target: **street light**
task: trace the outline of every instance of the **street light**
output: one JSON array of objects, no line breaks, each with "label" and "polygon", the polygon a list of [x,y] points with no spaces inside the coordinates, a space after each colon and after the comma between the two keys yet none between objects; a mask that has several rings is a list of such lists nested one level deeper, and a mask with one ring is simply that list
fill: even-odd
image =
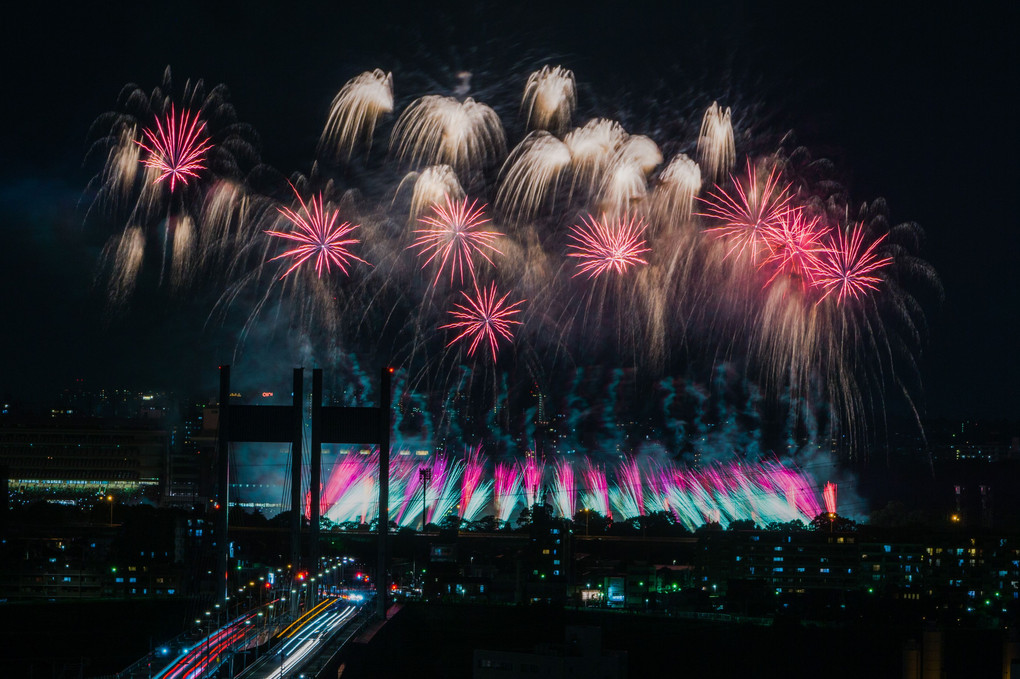
[{"label": "street light", "polygon": [[110,518],[109,522],[112,527],[113,523],[113,511],[114,497],[111,493],[104,498],[110,503],[109,508],[110,506]]}]

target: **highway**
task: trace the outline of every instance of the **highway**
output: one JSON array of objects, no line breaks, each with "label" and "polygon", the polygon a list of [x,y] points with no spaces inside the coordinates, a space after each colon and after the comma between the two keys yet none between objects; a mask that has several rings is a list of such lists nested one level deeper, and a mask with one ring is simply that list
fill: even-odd
[{"label": "highway", "polygon": [[257,613],[253,611],[240,616],[223,627],[216,630],[199,641],[192,647],[183,651],[179,656],[153,679],[196,679],[215,671],[224,655],[245,640],[252,632],[252,627],[257,619]]},{"label": "highway", "polygon": [[271,679],[294,676],[322,650],[329,638],[353,619],[361,606],[361,602],[331,597],[314,607],[277,635],[275,648],[261,660],[238,677],[245,679]]}]

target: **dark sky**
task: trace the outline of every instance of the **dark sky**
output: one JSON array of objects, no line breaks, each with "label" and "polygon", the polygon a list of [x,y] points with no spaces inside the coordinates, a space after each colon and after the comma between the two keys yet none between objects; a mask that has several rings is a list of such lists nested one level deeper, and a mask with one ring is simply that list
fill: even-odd
[{"label": "dark sky", "polygon": [[382,3],[353,9],[345,2],[307,10],[303,4],[183,2],[52,5],[9,16],[2,35],[4,129],[0,158],[0,310],[0,395],[27,396],[56,392],[79,374],[104,385],[117,380],[153,387],[183,364],[208,373],[230,353],[203,333],[204,316],[144,310],[128,319],[108,319],[92,282],[100,239],[83,227],[85,205],[78,204],[98,163],[83,165],[89,126],[97,115],[114,107],[119,89],[130,81],[151,89],[169,63],[179,81],[190,76],[228,85],[240,117],[260,131],[264,160],[285,172],[307,171],[329,101],[346,78],[378,65],[400,74],[426,55],[431,65],[456,71],[509,46],[571,64],[583,89],[611,97],[632,92],[635,98],[688,74],[703,87],[724,76],[765,105],[772,125],[796,130],[801,141],[837,162],[855,199],[887,198],[895,221],[919,221],[928,235],[924,256],[936,266],[945,290],[944,304],[929,307],[931,341],[921,360],[929,415],[978,417],[1020,417],[1020,358],[1017,351],[1020,287],[1015,280],[1020,242],[1015,193],[1018,184],[1015,97],[1017,84],[1016,3],[971,3],[950,13],[935,3],[895,9],[858,3],[790,5],[780,9],[728,3],[663,11],[639,4],[622,9],[590,3],[467,3],[438,11],[416,2],[413,9]]}]

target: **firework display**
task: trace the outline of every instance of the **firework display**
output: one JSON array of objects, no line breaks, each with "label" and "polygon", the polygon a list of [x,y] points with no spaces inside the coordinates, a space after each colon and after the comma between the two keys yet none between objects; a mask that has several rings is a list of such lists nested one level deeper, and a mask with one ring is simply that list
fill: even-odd
[{"label": "firework display", "polygon": [[172,105],[164,121],[157,117],[154,131],[148,128],[143,131],[148,143],[137,142],[149,155],[141,161],[145,166],[158,171],[157,183],[169,178],[170,192],[174,191],[177,182],[187,184],[189,177],[198,177],[198,172],[204,169],[205,154],[211,143],[202,135],[205,125],[197,116],[185,110],[180,111],[180,116],[176,116]]},{"label": "firework display", "polygon": [[[549,495],[555,515],[572,519],[579,510],[591,510],[618,522],[664,510],[690,531],[710,521],[727,525],[734,521],[752,521],[763,526],[773,523],[809,522],[823,511],[813,481],[807,474],[773,460],[752,465],[720,464],[696,470],[670,464],[644,464],[631,457],[611,467],[609,478],[588,459],[558,459],[550,466],[532,454],[521,460],[490,463],[477,447],[462,460],[441,456],[421,464],[398,457],[391,461],[390,516],[399,527],[421,526],[423,510],[427,524],[438,524],[453,517],[459,525],[493,515],[504,526],[518,511],[543,503]],[[343,453],[330,471],[322,494],[322,516],[335,523],[370,523],[378,511],[368,498],[378,491],[378,454]],[[824,489],[824,507],[834,513],[835,485],[830,483]],[[431,481],[424,488],[418,469],[432,469]],[[495,496],[488,492],[495,481]]]},{"label": "firework display", "polygon": [[445,268],[449,267],[451,283],[456,275],[458,282],[463,284],[465,268],[469,273],[472,281],[476,280],[474,258],[476,254],[491,265],[492,261],[487,251],[502,255],[493,243],[501,235],[495,232],[478,229],[489,220],[483,216],[484,205],[476,208],[476,201],[469,206],[466,198],[459,202],[453,202],[447,194],[444,205],[433,204],[434,214],[418,220],[429,228],[415,229],[416,239],[410,247],[418,249],[418,255],[424,259],[422,268],[426,268],[430,263],[436,262],[436,283]]},{"label": "firework display", "polygon": [[[242,327],[236,343],[257,335],[285,361],[293,355],[324,366],[355,386],[381,364],[397,368],[394,404],[415,404],[401,434],[437,451],[428,520],[457,510],[467,520],[486,510],[506,522],[518,505],[550,500],[563,514],[578,506],[623,519],[658,507],[686,522],[759,516],[812,517],[814,486],[765,473],[646,466],[626,422],[646,422],[664,448],[696,465],[734,457],[759,461],[781,446],[795,463],[798,452],[834,440],[855,456],[863,430],[891,392],[913,404],[925,321],[915,293],[938,278],[918,255],[919,229],[913,224],[890,225],[885,203],[855,204],[804,148],[753,133],[738,111],[704,98],[677,113],[673,131],[585,108],[572,70],[547,64],[471,95],[469,72],[451,92],[394,94],[402,74],[376,70],[356,75],[339,89],[328,112],[310,174],[286,176],[262,163],[250,128],[238,122],[221,86],[208,92],[199,80],[174,95],[169,76],[151,95],[129,88],[118,112],[100,117],[94,132],[106,163],[96,177],[94,209],[117,228],[109,236],[102,264],[112,306],[128,307],[151,271],[159,271],[154,290],[206,289],[214,298],[211,327]],[[547,452],[593,453],[584,464],[484,462],[478,456],[457,460],[444,454],[477,439],[509,460],[522,455],[539,422],[554,435]],[[333,518],[363,515],[368,501],[364,468],[348,463],[327,492]],[[414,517],[415,470],[398,466],[391,473],[394,518],[404,525]],[[717,401],[712,417],[727,432],[762,421],[764,408],[781,427],[766,445],[758,434],[717,436],[708,431],[704,409]],[[337,397],[346,406],[371,397],[371,389],[358,386]],[[608,467],[595,453],[612,453]]]},{"label": "firework display", "polygon": [[308,260],[313,258],[316,275],[321,277],[324,268],[327,274],[334,265],[346,274],[347,268],[353,261],[367,263],[350,252],[348,246],[358,243],[358,239],[344,238],[358,227],[345,222],[335,227],[338,211],[325,212],[323,208],[322,196],[311,198],[307,205],[297,193],[298,200],[301,206],[301,214],[285,207],[279,208],[280,213],[293,223],[295,230],[291,232],[267,230],[266,234],[295,242],[297,246],[269,260],[273,261],[284,258],[293,258],[293,263],[280,277],[285,277]]}]

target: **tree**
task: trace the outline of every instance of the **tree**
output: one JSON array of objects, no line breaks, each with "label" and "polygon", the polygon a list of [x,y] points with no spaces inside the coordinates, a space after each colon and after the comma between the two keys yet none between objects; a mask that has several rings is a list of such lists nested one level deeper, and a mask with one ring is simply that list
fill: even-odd
[{"label": "tree", "polygon": [[731,521],[726,530],[734,531],[756,530],[758,527],[754,520],[746,519]]},{"label": "tree", "polygon": [[835,513],[821,513],[810,522],[810,526],[813,530],[829,532],[845,532],[856,531],[858,526],[856,522],[846,517],[843,517]]},{"label": "tree", "polygon": [[609,524],[606,518],[597,511],[585,508],[576,512],[573,518],[573,522],[575,529],[575,534],[594,535],[601,535],[605,533]]},{"label": "tree", "polygon": [[498,521],[494,515],[487,515],[478,520],[471,522],[468,526],[468,530],[479,532],[494,532],[498,531],[500,527]]},{"label": "tree", "polygon": [[784,532],[797,532],[806,530],[807,526],[799,519],[795,519],[788,522],[780,522],[776,521],[770,523],[766,526],[766,530]]},{"label": "tree", "polygon": [[461,526],[461,519],[455,514],[451,513],[442,519],[439,525],[441,530],[446,531],[458,531]]}]

